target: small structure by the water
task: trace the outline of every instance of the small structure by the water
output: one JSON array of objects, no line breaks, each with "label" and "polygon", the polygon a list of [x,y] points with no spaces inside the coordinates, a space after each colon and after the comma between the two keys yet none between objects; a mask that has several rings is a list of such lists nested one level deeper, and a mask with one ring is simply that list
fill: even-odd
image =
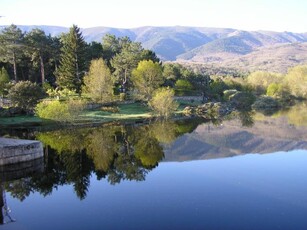
[{"label": "small structure by the water", "polygon": [[32,160],[43,157],[43,148],[42,143],[38,141],[26,140],[15,139],[5,138],[0,138],[0,165],[13,164]]}]

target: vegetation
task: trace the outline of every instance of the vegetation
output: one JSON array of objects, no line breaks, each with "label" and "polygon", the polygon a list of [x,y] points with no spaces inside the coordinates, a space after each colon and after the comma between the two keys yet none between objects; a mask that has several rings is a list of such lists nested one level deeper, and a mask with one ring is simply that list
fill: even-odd
[{"label": "vegetation", "polygon": [[301,66],[297,66],[293,68],[289,69],[289,70],[285,78],[285,81],[288,86],[290,89],[290,93],[296,97],[305,98],[307,97],[307,65],[303,65]]},{"label": "vegetation", "polygon": [[[12,25],[4,29],[0,34],[0,39],[3,44],[0,49],[0,92],[2,97],[8,97],[4,101],[12,102],[12,106],[18,107],[22,110],[31,111],[43,96],[43,90],[47,93],[48,99],[38,104],[35,114],[43,118],[63,122],[95,118],[100,118],[106,120],[140,117],[138,111],[133,111],[134,114],[122,114],[119,103],[132,103],[138,100],[148,106],[141,117],[148,117],[151,109],[156,116],[170,117],[178,107],[178,102],[182,102],[180,109],[185,105],[195,106],[201,103],[227,103],[226,110],[250,108],[257,97],[270,96],[280,105],[290,103],[295,99],[307,99],[306,88],[307,66],[297,66],[289,70],[287,74],[274,73],[258,71],[247,74],[221,69],[215,74],[205,66],[199,65],[183,65],[176,63],[162,63],[152,51],[144,49],[140,43],[131,41],[128,37],[117,38],[113,35],[107,35],[102,38],[102,42],[86,43],[79,28],[74,24],[68,32],[58,37],[47,36],[42,30],[35,29],[23,34],[16,26]],[[231,49],[242,45],[237,38],[223,40],[220,44],[227,44],[220,49]],[[84,108],[97,108],[104,104],[112,109],[92,110],[84,110]],[[262,104],[266,103],[272,104],[267,100],[262,100]],[[198,107],[202,112],[207,110],[202,107]],[[192,108],[186,111],[198,111]],[[246,49],[238,52],[245,53]],[[183,99],[188,96],[193,98]]]},{"label": "vegetation", "polygon": [[149,104],[153,109],[159,116],[168,118],[169,117],[175,112],[178,107],[178,104],[174,101],[173,96],[174,98],[174,90],[167,88],[160,88],[155,91],[154,92],[153,97],[150,101]]},{"label": "vegetation", "polygon": [[0,94],[3,98],[8,92],[8,85],[10,81],[8,73],[4,67],[3,66],[1,70],[0,68]]},{"label": "vegetation", "polygon": [[43,101],[39,103],[36,107],[36,113],[40,118],[53,120],[61,122],[71,122],[75,119],[80,115],[84,108],[84,106],[82,102],[78,100],[71,100],[63,102],[57,101],[59,100],[55,100],[53,101]]},{"label": "vegetation", "polygon": [[57,81],[56,82],[60,89],[66,89],[73,90],[80,93],[84,73],[87,69],[86,61],[85,54],[86,56],[85,49],[86,45],[83,38],[79,28],[74,25],[70,29],[69,33],[62,35],[61,40],[62,43],[60,61],[60,65],[56,72]]},{"label": "vegetation", "polygon": [[160,63],[155,63],[151,60],[146,61],[145,59],[144,61],[140,61],[137,67],[132,73],[133,79],[132,77],[132,82],[135,87],[135,91],[136,98],[140,99],[141,100],[148,101],[152,98],[154,90],[158,89],[163,83],[164,82],[162,72],[162,67],[158,64]]},{"label": "vegetation", "polygon": [[113,100],[113,89],[115,80],[106,64],[105,63],[101,57],[100,59],[96,60],[92,60],[90,67],[89,73],[84,77],[84,84],[83,93],[95,102],[101,103],[104,102],[109,102]]},{"label": "vegetation", "polygon": [[39,100],[44,96],[44,93],[41,87],[40,87],[35,83],[33,83],[29,81],[23,81],[16,83],[9,91],[8,96],[11,101],[13,105],[20,108],[25,111],[28,112],[34,109]]}]

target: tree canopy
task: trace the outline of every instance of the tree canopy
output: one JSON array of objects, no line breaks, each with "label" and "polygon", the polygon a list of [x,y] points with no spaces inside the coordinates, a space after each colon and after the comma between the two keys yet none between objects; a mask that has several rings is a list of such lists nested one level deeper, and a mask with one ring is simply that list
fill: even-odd
[{"label": "tree canopy", "polygon": [[108,67],[102,58],[101,58],[97,60],[92,60],[90,67],[89,73],[84,77],[84,82],[83,93],[90,97],[90,99],[96,102],[107,102],[112,101],[113,93],[113,89],[115,80],[110,71]]}]

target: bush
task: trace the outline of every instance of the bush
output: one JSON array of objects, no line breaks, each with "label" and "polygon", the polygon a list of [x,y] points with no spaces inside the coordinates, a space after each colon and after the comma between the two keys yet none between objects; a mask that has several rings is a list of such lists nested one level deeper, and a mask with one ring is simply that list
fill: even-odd
[{"label": "bush", "polygon": [[41,118],[53,120],[61,122],[70,122],[80,115],[84,108],[84,104],[82,101],[78,100],[72,100],[64,102],[61,102],[57,100],[53,100],[55,101],[43,101],[38,104],[37,105],[35,111],[37,116]]},{"label": "bush", "polygon": [[261,94],[265,93],[268,86],[273,83],[278,83],[282,81],[282,75],[274,73],[267,72],[261,71],[257,71],[252,73],[247,77],[247,82],[253,87],[257,94]]},{"label": "bush", "polygon": [[120,93],[119,95],[120,101],[124,101],[128,98],[127,97],[126,93]]},{"label": "bush", "polygon": [[300,65],[302,66],[297,66],[290,69],[289,69],[288,73],[285,78],[285,82],[288,84],[291,94],[299,98],[307,98],[307,65]]},{"label": "bush", "polygon": [[252,93],[246,92],[237,92],[229,97],[229,99],[231,103],[236,109],[243,110],[250,109],[252,104],[255,102],[256,98]]},{"label": "bush", "polygon": [[178,90],[186,90],[188,91],[193,89],[193,87],[191,83],[188,80],[180,79],[178,80],[177,80],[175,84],[175,88]]},{"label": "bush", "polygon": [[159,116],[164,117],[170,117],[175,111],[178,107],[178,104],[174,101],[173,96],[174,98],[174,92],[172,89],[166,88],[161,88],[154,91],[154,95],[152,99],[150,100],[149,104],[151,107]]},{"label": "bush", "polygon": [[38,102],[39,100],[43,98],[45,94],[42,88],[35,83],[33,83],[29,81],[21,81],[17,83],[9,90],[9,92],[8,96],[14,106],[22,109],[27,112],[33,110]]},{"label": "bush", "polygon": [[259,98],[258,98],[254,104],[253,103],[252,108],[256,110],[260,110],[261,112],[261,110],[270,109],[278,108],[279,106],[278,102],[273,98],[268,96],[264,96]]},{"label": "bush", "polygon": [[279,84],[273,83],[269,85],[267,89],[266,95],[270,97],[277,98],[285,100],[288,100],[290,97],[290,90],[288,86],[284,84]]},{"label": "bush", "polygon": [[0,96],[5,96],[3,95],[7,94],[8,90],[8,86],[9,80],[10,82],[9,76],[5,68],[3,66],[1,70],[0,68]]}]

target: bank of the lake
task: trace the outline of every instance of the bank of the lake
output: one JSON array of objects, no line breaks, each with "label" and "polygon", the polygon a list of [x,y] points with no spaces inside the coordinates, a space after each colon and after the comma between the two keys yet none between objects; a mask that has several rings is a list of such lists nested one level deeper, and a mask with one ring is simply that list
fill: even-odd
[{"label": "bank of the lake", "polygon": [[[142,103],[135,102],[133,103],[121,103],[110,106],[101,106],[95,109],[87,109],[82,112],[78,117],[73,119],[69,122],[59,122],[51,120],[46,120],[34,115],[21,115],[2,117],[0,115],[0,127],[6,128],[9,127],[21,127],[42,126],[46,127],[61,126],[93,126],[107,123],[116,122],[139,122],[154,119],[157,117],[154,113],[146,104]],[[173,116],[173,118],[177,118],[181,117],[183,111],[186,106],[196,106],[202,104],[198,101],[192,100],[190,98],[184,99],[180,98],[178,101],[179,106],[176,112]]]}]

